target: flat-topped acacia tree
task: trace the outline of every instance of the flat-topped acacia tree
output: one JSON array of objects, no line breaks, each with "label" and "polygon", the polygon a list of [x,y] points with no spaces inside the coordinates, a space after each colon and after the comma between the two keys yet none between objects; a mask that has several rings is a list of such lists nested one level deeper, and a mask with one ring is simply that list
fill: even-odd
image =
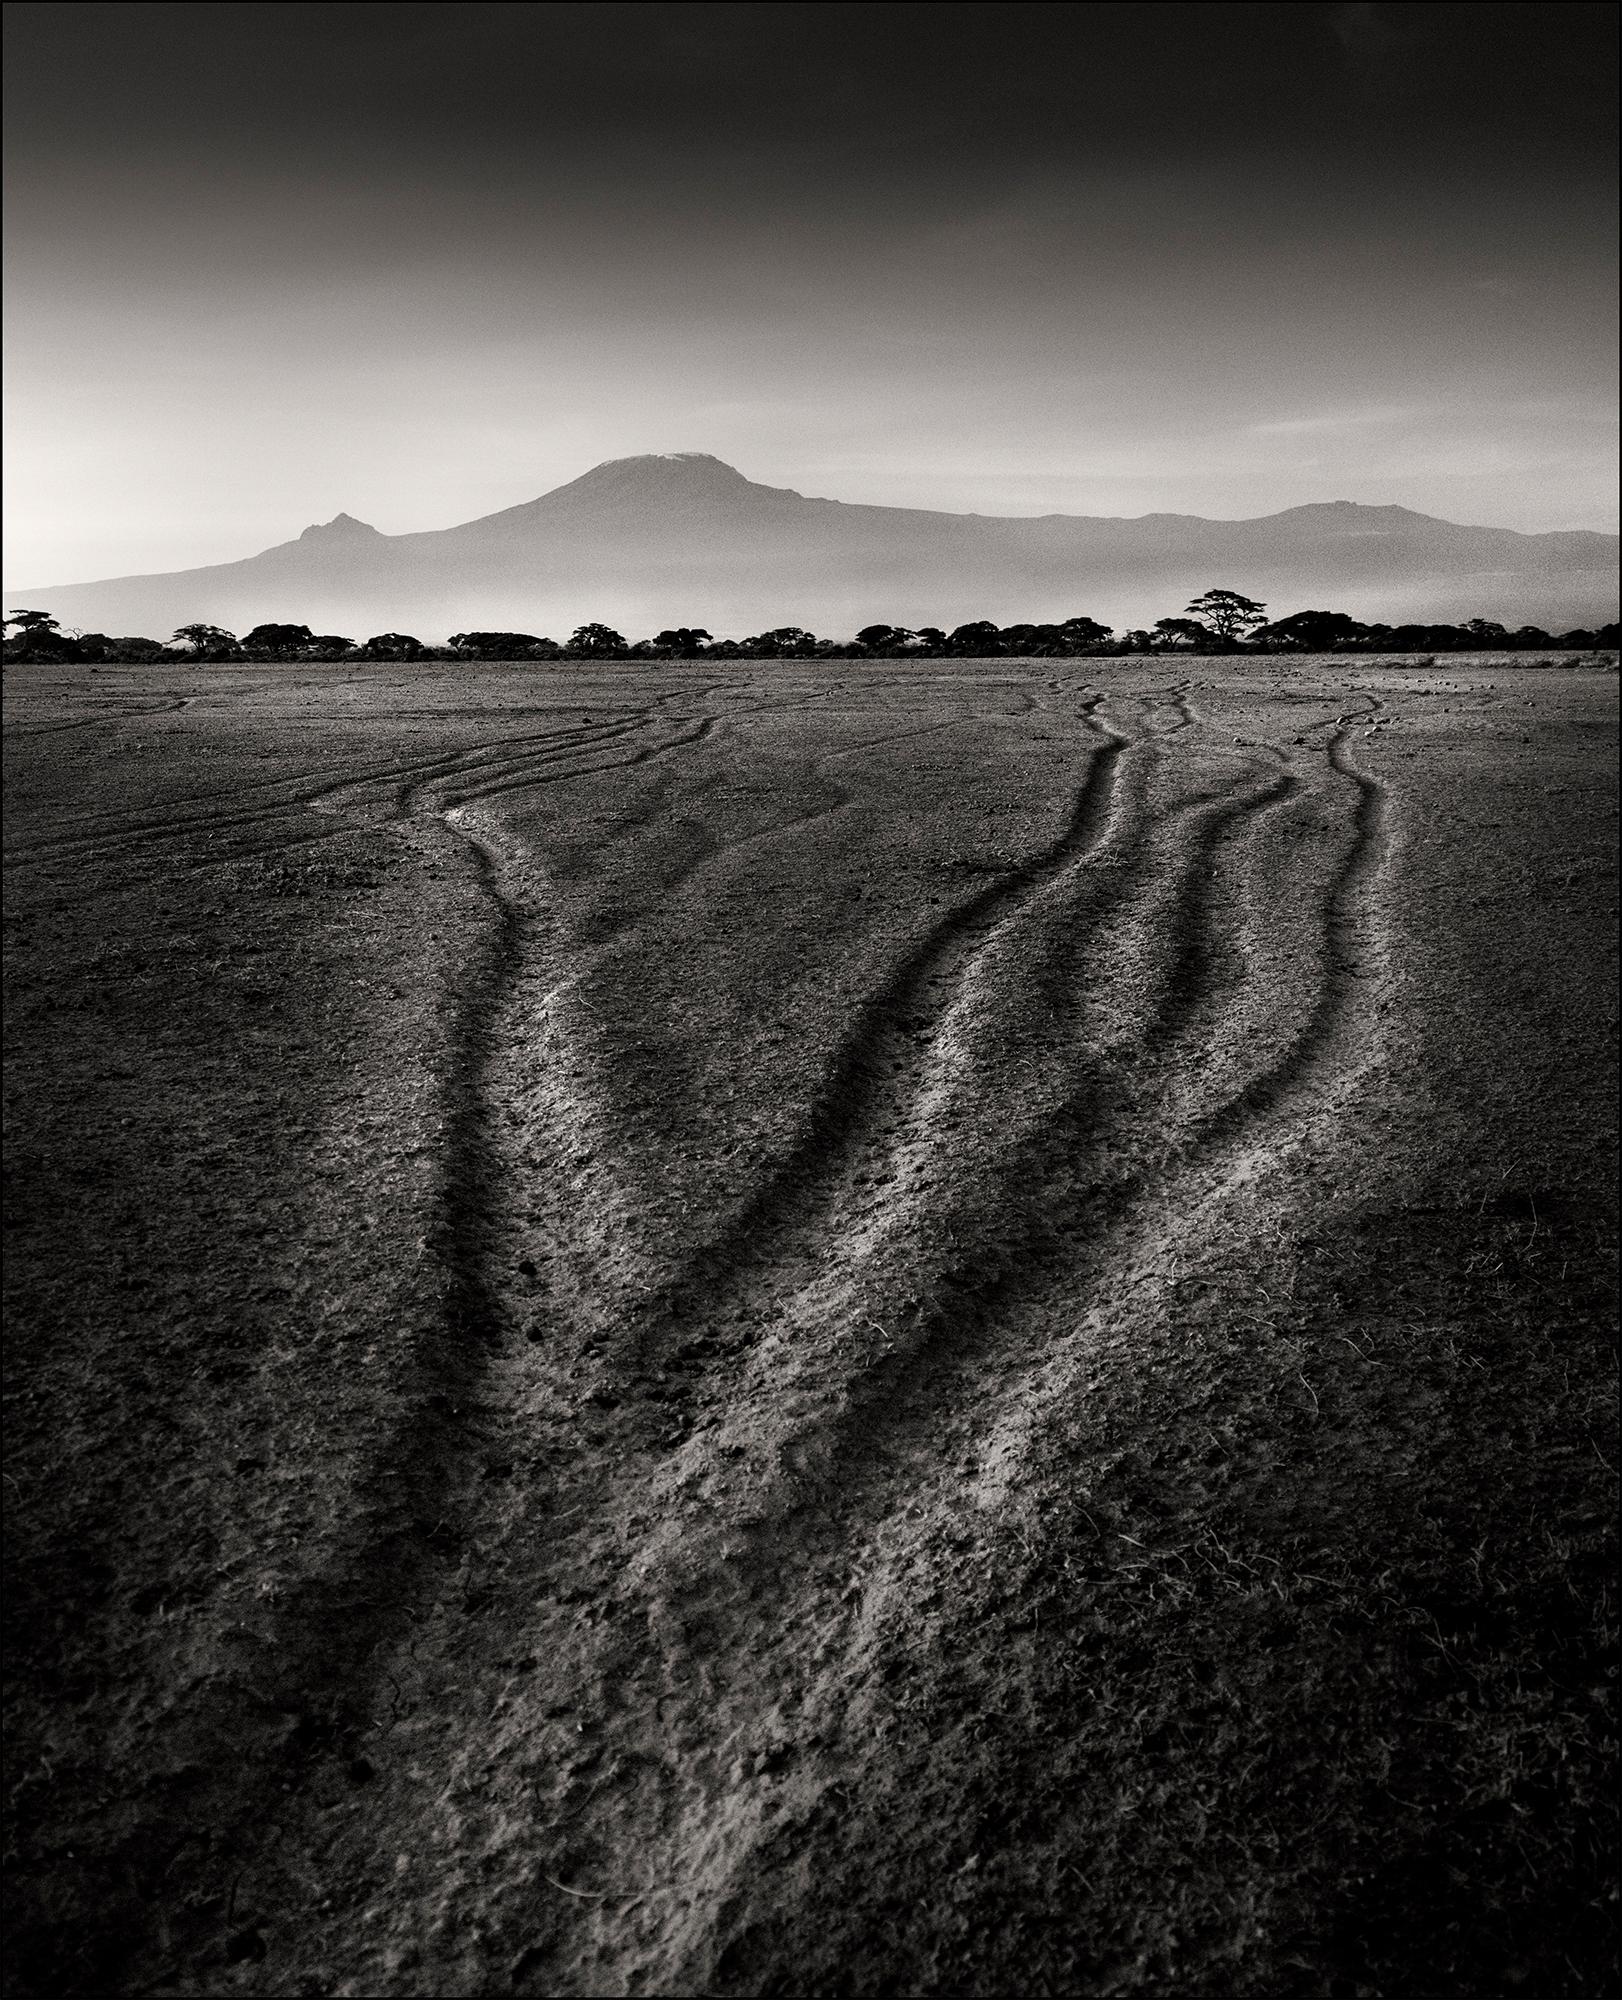
[{"label": "flat-topped acacia tree", "polygon": [[6,614],[5,627],[17,627],[16,636],[6,641],[5,653],[8,660],[67,661],[77,657],[76,642],[60,631],[58,621],[50,614],[30,609],[17,609]]},{"label": "flat-topped acacia tree", "polygon": [[1271,648],[1300,650],[1310,652],[1330,652],[1357,639],[1366,629],[1344,613],[1308,609],[1254,629],[1249,635],[1251,640]]},{"label": "flat-topped acacia tree", "polygon": [[652,642],[654,648],[673,653],[679,657],[698,657],[712,641],[712,634],[701,628],[668,628],[656,634]]},{"label": "flat-topped acacia tree", "polygon": [[757,654],[764,657],[787,657],[808,656],[817,643],[815,636],[803,627],[787,626],[769,630],[745,639],[742,643],[742,651],[747,654]]},{"label": "flat-topped acacia tree", "polygon": [[315,644],[316,636],[306,624],[266,623],[257,626],[244,635],[242,642],[244,647],[264,650],[278,655],[291,655],[304,652]]},{"label": "flat-topped acacia tree", "polygon": [[589,657],[609,655],[626,650],[627,642],[621,634],[601,623],[590,623],[577,628],[568,641],[567,652]]},{"label": "flat-topped acacia tree", "polygon": [[1225,645],[1236,645],[1250,631],[1265,622],[1266,608],[1264,604],[1230,589],[1212,588],[1185,607],[1187,613],[1204,624],[1210,633]]},{"label": "flat-topped acacia tree", "polygon": [[553,640],[528,633],[495,631],[477,631],[450,635],[449,645],[459,656],[494,661],[557,656],[559,650]]},{"label": "flat-topped acacia tree", "polygon": [[1189,618],[1167,618],[1157,621],[1150,636],[1151,645],[1197,649],[1213,637],[1211,629],[1197,620]]},{"label": "flat-topped acacia tree", "polygon": [[206,653],[216,653],[235,650],[237,646],[236,636],[228,630],[206,623],[190,623],[174,630],[173,639],[189,647],[194,657],[200,657]]}]

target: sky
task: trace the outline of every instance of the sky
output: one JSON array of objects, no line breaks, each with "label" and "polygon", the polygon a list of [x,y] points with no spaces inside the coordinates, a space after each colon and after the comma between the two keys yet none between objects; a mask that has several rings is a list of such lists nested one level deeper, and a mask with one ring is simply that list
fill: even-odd
[{"label": "sky", "polygon": [[605,459],[647,452],[713,452],[756,480],[840,499],[978,513],[1248,516],[1342,498],[1527,530],[1616,527],[1615,9],[1588,5],[848,5],[98,4],[7,7],[6,579],[42,585],[239,559],[344,510],[391,534],[446,526],[531,499]]}]

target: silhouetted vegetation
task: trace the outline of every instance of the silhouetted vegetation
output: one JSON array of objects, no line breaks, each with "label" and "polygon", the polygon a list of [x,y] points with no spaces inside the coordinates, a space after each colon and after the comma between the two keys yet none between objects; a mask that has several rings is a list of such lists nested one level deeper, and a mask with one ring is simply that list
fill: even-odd
[{"label": "silhouetted vegetation", "polygon": [[628,651],[626,639],[615,630],[599,623],[580,626],[572,635],[565,650],[572,657],[616,657]]},{"label": "silhouetted vegetation", "polygon": [[313,645],[315,636],[309,627],[302,625],[270,623],[256,626],[245,637],[241,645],[248,651],[261,650],[271,656],[290,657],[303,653]]},{"label": "silhouetted vegetation", "polygon": [[391,632],[369,637],[358,650],[361,656],[371,659],[414,660],[424,657],[428,649],[414,635]]},{"label": "silhouetted vegetation", "polygon": [[657,654],[676,657],[698,657],[713,643],[712,636],[708,631],[700,628],[672,628],[659,632],[651,642],[643,642]]},{"label": "silhouetted vegetation", "polygon": [[555,642],[532,634],[496,631],[479,631],[452,635],[449,644],[453,656],[474,659],[522,659],[558,656],[562,650]]},{"label": "silhouetted vegetation", "polygon": [[261,623],[242,637],[203,621],[182,625],[167,644],[143,637],[63,632],[54,616],[23,608],[7,613],[7,662],[144,663],[167,658],[190,661],[549,661],[574,660],[1080,657],[1154,653],[1221,655],[1357,653],[1391,655],[1490,651],[1579,653],[1617,648],[1618,624],[1553,634],[1530,624],[1513,629],[1478,617],[1457,625],[1363,623],[1342,612],[1308,609],[1267,623],[1265,605],[1229,589],[1212,588],[1190,603],[1183,614],[1119,634],[1083,614],[1055,623],[1017,623],[1003,628],[988,620],[970,621],[952,629],[871,624],[850,640],[824,639],[790,624],[737,640],[715,639],[703,628],[668,628],[634,643],[603,623],[582,624],[563,642],[520,631],[461,632],[439,646],[399,632],[378,633],[361,643],[292,623]]},{"label": "silhouetted vegetation", "polygon": [[1265,605],[1231,589],[1212,588],[1185,607],[1186,612],[1225,646],[1237,644],[1250,632],[1265,622]]},{"label": "silhouetted vegetation", "polygon": [[57,620],[37,610],[19,609],[8,612],[4,621],[7,628],[17,627],[16,635],[5,640],[6,658],[23,658],[44,660],[73,659],[78,657],[74,641],[60,632]]},{"label": "silhouetted vegetation", "polygon": [[222,628],[205,623],[191,623],[177,629],[173,636],[175,642],[183,644],[197,657],[219,657],[236,645],[234,635]]},{"label": "silhouetted vegetation", "polygon": [[1189,617],[1159,619],[1149,636],[1150,644],[1146,650],[1207,650],[1206,643],[1216,636],[1205,626]]}]

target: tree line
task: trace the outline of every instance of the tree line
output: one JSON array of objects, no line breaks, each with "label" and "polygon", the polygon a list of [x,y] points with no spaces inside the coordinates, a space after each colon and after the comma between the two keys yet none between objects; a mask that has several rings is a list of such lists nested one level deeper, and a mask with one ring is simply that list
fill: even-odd
[{"label": "tree line", "polygon": [[477,631],[454,634],[444,645],[426,644],[410,634],[389,631],[360,641],[290,623],[263,623],[241,636],[203,621],[182,625],[169,640],[63,631],[55,618],[38,610],[16,609],[7,614],[6,660],[139,663],[184,657],[197,661],[467,661],[809,658],[1075,657],[1092,655],[1375,652],[1420,653],[1467,650],[1608,650],[1618,645],[1617,623],[1554,634],[1528,624],[1515,629],[1478,617],[1457,625],[1361,623],[1343,612],[1304,610],[1269,622],[1265,605],[1231,589],[1212,588],[1190,602],[1183,615],[1120,633],[1086,615],[1048,624],[971,621],[952,629],[869,624],[848,641],[823,639],[798,626],[782,626],[739,640],[717,640],[703,628],[669,628],[636,643],[601,622],[581,625],[563,642],[524,632]]}]

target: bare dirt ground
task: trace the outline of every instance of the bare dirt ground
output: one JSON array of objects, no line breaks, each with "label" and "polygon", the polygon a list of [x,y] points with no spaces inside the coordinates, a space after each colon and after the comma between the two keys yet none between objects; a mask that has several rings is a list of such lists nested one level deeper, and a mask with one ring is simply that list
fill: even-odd
[{"label": "bare dirt ground", "polygon": [[1453,659],[1438,665],[1101,661],[613,668],[18,669],[7,679],[9,1832],[11,1990],[17,1994],[960,1993],[1415,1995],[1599,1993],[1614,1969],[1616,673]]}]

